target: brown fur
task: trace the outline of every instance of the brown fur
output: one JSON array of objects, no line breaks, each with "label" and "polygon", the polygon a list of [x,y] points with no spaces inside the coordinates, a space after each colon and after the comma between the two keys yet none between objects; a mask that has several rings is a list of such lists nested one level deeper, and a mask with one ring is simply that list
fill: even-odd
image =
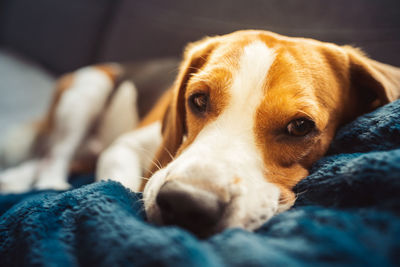
[{"label": "brown fur", "polygon": [[[313,163],[324,155],[338,127],[360,115],[396,99],[400,96],[400,69],[367,58],[360,50],[347,46],[341,46],[303,38],[291,38],[264,31],[239,31],[231,34],[204,39],[188,45],[185,51],[178,75],[173,86],[161,98],[139,125],[139,128],[161,120],[163,141],[154,159],[157,164],[152,166],[147,176],[165,166],[189,146],[193,143],[200,131],[209,123],[217,118],[229,103],[230,95],[229,89],[239,66],[239,60],[243,47],[257,40],[264,42],[268,47],[274,49],[276,56],[265,80],[263,100],[255,115],[254,135],[262,155],[266,171],[265,179],[277,185],[281,190],[281,202],[285,205],[290,205],[296,199],[290,189],[308,174],[308,170]],[[69,74],[60,79],[48,114],[39,125],[38,140],[46,140],[54,125],[54,114],[62,94],[69,88],[73,81],[73,75]],[[287,124],[295,118],[308,117],[315,122],[317,130],[306,138],[291,138],[284,134]],[[209,95],[210,105],[205,116],[197,116],[190,111],[187,101],[191,94],[201,92]],[[122,72],[113,65],[98,65],[97,67],[116,81]],[[81,160],[75,169],[92,169],[95,158],[88,161]],[[43,153],[45,146],[36,147],[37,153]],[[240,181],[244,177],[238,177],[234,182]],[[143,180],[142,189],[146,186]]]},{"label": "brown fur", "polygon": [[[291,188],[308,174],[308,168],[325,153],[338,127],[360,115],[399,97],[400,79],[400,69],[373,61],[354,48],[344,47],[303,38],[291,38],[263,31],[243,31],[228,35],[205,39],[188,46],[175,84],[170,95],[171,101],[163,119],[163,143],[154,160],[164,166],[193,142],[197,135],[206,124],[216,118],[223,110],[229,100],[229,92],[227,91],[237,68],[237,60],[242,47],[256,40],[262,40],[269,47],[275,49],[277,55],[266,80],[264,100],[257,110],[254,132],[259,148],[263,153],[265,167],[268,172],[266,179],[281,188],[281,202],[290,205],[295,199]],[[315,121],[318,131],[311,136],[303,139],[290,139],[281,132],[292,119],[308,116]],[[190,94],[197,91],[209,93],[212,107],[205,118],[198,118],[189,111],[186,103]],[[152,171],[156,171],[159,167],[153,166]],[[183,136],[188,137],[183,143]]]}]

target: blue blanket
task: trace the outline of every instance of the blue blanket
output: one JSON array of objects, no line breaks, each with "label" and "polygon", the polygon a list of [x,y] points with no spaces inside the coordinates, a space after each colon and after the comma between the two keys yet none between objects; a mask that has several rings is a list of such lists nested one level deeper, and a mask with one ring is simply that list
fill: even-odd
[{"label": "blue blanket", "polygon": [[[66,192],[31,192],[20,195],[0,195],[0,266],[27,265],[60,266],[145,266],[301,266],[305,265],[400,266],[400,101],[396,101],[358,119],[340,130],[327,155],[314,165],[309,176],[295,187],[298,198],[293,208],[274,217],[255,232],[249,232],[239,229],[229,229],[206,240],[200,240],[184,230],[176,227],[157,227],[146,222],[140,195],[131,192],[120,184],[112,181],[88,184]],[[91,177],[79,177],[72,180],[79,184],[88,183],[84,179]]]}]

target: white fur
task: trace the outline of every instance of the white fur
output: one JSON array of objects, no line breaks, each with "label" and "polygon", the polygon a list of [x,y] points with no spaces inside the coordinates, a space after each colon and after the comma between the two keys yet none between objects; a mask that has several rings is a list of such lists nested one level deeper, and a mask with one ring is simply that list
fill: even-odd
[{"label": "white fur", "polygon": [[117,90],[116,95],[114,96],[99,128],[98,138],[103,146],[103,147],[107,147],[117,138],[122,134],[132,130],[138,124],[139,118],[137,108],[137,90],[134,84],[130,81],[124,81]]},{"label": "white fur", "polygon": [[[149,217],[155,221],[160,221],[160,213],[155,202],[156,196],[160,187],[166,180],[174,179],[210,190],[220,191],[224,192],[222,197],[231,202],[230,208],[234,210],[228,218],[224,218],[224,227],[239,226],[248,229],[254,229],[273,215],[278,210],[279,188],[265,180],[265,171],[261,151],[257,148],[254,131],[256,111],[264,96],[264,87],[268,71],[275,58],[274,51],[261,42],[257,41],[244,47],[239,64],[239,69],[234,75],[232,86],[229,91],[231,96],[229,105],[217,119],[202,129],[192,144],[177,158],[165,168],[157,173],[151,178],[144,191],[144,199],[146,211]],[[238,177],[242,181],[238,183],[233,183]]]},{"label": "white fur", "polygon": [[9,168],[4,171],[0,173],[0,192],[13,193],[21,193],[27,191],[31,188],[35,181],[35,175],[38,171],[40,166],[40,160],[30,160],[25,162],[24,162],[16,167]]},{"label": "white fur", "polygon": [[96,174],[96,179],[101,180],[110,179],[118,181],[129,188],[134,191],[139,191],[142,181],[143,174],[151,164],[157,149],[160,145],[162,140],[161,135],[161,122],[157,122],[150,125],[126,134],[117,139],[108,149],[104,151],[99,159]]}]

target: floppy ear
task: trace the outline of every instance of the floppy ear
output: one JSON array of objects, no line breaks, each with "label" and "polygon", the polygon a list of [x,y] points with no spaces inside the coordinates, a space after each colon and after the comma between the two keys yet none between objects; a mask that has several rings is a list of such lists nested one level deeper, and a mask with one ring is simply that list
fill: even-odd
[{"label": "floppy ear", "polygon": [[371,111],[376,108],[398,99],[400,95],[400,68],[381,63],[368,58],[359,50],[349,46],[344,46],[349,58],[349,73],[351,89],[355,95],[353,97],[357,98],[357,102],[356,107],[358,115]]},{"label": "floppy ear", "polygon": [[214,37],[212,38],[206,38],[197,42],[189,44],[185,49],[184,58],[180,66],[180,70],[169,95],[170,100],[168,108],[166,109],[162,123],[162,133],[163,139],[162,144],[159,149],[153,162],[156,162],[158,166],[153,165],[149,172],[153,172],[169,163],[176,154],[183,141],[186,131],[185,93],[187,84],[192,74],[197,72],[207,61],[210,54],[217,44],[218,37]]}]

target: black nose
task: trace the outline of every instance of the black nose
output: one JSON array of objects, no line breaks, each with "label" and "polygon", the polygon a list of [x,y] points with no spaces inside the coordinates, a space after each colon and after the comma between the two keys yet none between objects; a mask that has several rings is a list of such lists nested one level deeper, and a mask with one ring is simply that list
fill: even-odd
[{"label": "black nose", "polygon": [[216,194],[183,183],[172,181],[167,182],[161,187],[156,200],[161,212],[162,217],[164,224],[173,224],[178,225],[200,235],[203,233],[215,231],[214,229],[221,218],[224,212],[227,203],[220,200]]}]

